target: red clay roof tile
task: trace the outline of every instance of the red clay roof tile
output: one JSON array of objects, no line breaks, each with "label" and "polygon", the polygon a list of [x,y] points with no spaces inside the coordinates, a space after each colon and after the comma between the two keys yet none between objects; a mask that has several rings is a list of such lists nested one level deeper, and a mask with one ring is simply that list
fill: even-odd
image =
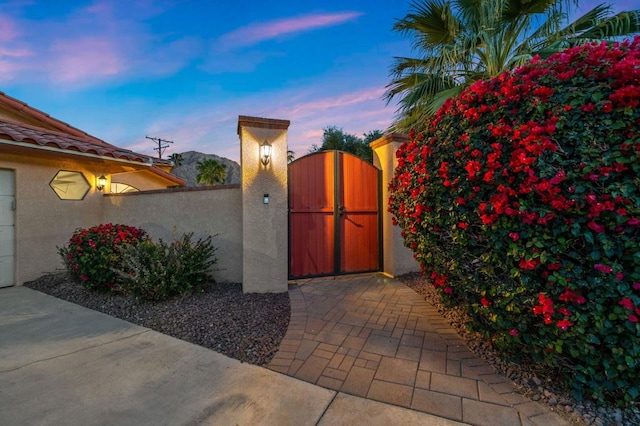
[{"label": "red clay roof tile", "polygon": [[83,139],[61,132],[57,132],[20,123],[14,123],[7,120],[0,120],[0,139],[5,139],[40,146],[54,147],[63,150],[87,153],[101,156],[143,163],[152,163],[158,165],[171,165],[170,161],[156,159],[146,155],[137,153],[108,144],[97,144],[92,138]]}]

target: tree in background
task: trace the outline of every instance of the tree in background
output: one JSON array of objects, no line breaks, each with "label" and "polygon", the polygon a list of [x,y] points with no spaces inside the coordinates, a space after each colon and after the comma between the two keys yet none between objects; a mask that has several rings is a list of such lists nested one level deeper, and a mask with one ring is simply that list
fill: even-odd
[{"label": "tree in background", "polygon": [[182,165],[184,161],[182,154],[178,153],[174,153],[170,155],[169,155],[168,159],[173,162],[174,166],[173,164],[172,170]]},{"label": "tree in background", "polygon": [[341,150],[355,155],[370,163],[373,163],[373,152],[369,143],[383,136],[383,132],[379,130],[370,131],[364,134],[364,139],[349,133],[345,133],[342,129],[335,126],[329,126],[323,129],[323,137],[321,146],[313,144],[308,153],[330,150]]},{"label": "tree in background", "polygon": [[292,150],[288,150],[287,153],[287,163],[290,163],[294,161],[295,159],[295,152]]},{"label": "tree in background", "polygon": [[434,114],[446,100],[459,94],[475,81],[492,77],[526,63],[537,53],[544,57],[568,47],[596,40],[610,40],[640,32],[640,9],[613,15],[611,7],[604,4],[597,6],[573,22],[565,26],[569,12],[578,4],[577,0],[420,0],[412,3],[410,12],[394,25],[394,30],[410,36],[418,56],[414,58],[396,57],[391,73],[392,80],[385,95],[387,102],[399,99],[398,114],[391,130],[405,133],[414,128],[418,130],[423,129],[426,117]]},{"label": "tree in background", "polygon": [[220,164],[214,159],[205,159],[198,162],[197,165],[198,174],[197,177],[197,182],[202,184],[209,185],[221,184],[225,182],[226,177],[226,173],[225,166]]}]

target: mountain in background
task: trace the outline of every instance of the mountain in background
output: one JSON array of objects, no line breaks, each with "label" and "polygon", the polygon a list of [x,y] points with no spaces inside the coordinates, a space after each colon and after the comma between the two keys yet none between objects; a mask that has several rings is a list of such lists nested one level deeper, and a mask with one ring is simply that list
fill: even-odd
[{"label": "mountain in background", "polygon": [[225,184],[239,184],[241,175],[240,165],[234,161],[229,159],[212,154],[206,154],[194,151],[188,151],[181,154],[183,161],[182,165],[173,169],[171,173],[183,179],[184,179],[189,187],[196,186],[203,186],[198,184],[196,178],[198,174],[197,163],[205,159],[214,159],[219,163],[225,167],[226,173],[226,177]]}]

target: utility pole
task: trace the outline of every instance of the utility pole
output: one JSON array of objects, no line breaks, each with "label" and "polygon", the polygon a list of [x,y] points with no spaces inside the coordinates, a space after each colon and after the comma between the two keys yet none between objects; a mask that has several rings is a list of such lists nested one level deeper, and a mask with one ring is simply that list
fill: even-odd
[{"label": "utility pole", "polygon": [[153,149],[158,152],[158,158],[162,160],[162,155],[166,149],[169,145],[174,143],[175,142],[159,138],[155,138],[147,136],[146,137],[146,138],[151,140],[158,145],[154,148]]}]

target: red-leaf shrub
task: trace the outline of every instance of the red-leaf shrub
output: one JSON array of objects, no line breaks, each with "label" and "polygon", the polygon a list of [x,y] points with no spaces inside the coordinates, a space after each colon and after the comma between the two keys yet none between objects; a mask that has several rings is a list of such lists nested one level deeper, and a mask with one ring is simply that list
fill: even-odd
[{"label": "red-leaf shrub", "polygon": [[640,38],[618,44],[595,44],[573,48],[486,81],[477,82],[458,97],[446,103],[422,133],[413,135],[398,151],[398,166],[391,186],[390,209],[428,278],[453,302],[467,306],[473,319],[472,327],[485,333],[507,354],[527,357],[555,368],[577,398],[585,396],[630,405],[640,394],[640,133]]},{"label": "red-leaf shrub", "polygon": [[57,249],[71,277],[88,288],[92,289],[113,291],[118,290],[119,277],[115,270],[121,268],[122,262],[120,255],[121,248],[127,245],[135,244],[146,239],[147,235],[143,229],[119,224],[108,223],[85,229],[77,229],[74,233],[66,246]]}]

